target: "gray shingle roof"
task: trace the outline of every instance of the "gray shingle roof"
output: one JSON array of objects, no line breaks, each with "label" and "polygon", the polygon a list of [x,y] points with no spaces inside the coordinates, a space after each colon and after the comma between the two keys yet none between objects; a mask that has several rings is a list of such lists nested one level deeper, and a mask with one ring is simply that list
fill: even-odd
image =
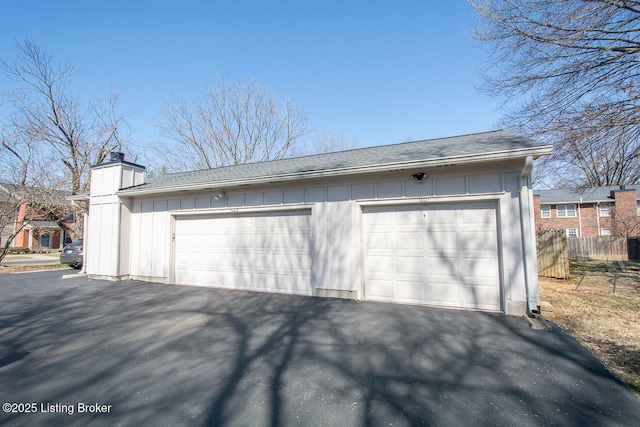
[{"label": "gray shingle roof", "polygon": [[[616,185],[617,186],[606,186],[589,188],[582,191],[576,191],[563,189],[545,190],[535,190],[533,195],[540,196],[540,204],[571,203],[577,203],[611,201],[611,191],[620,189],[620,186]],[[634,185],[627,185],[626,190],[636,189],[637,196],[640,186]]]},{"label": "gray shingle roof", "polygon": [[256,163],[231,166],[191,172],[169,174],[148,179],[144,185],[123,191],[127,194],[162,191],[169,191],[173,188],[209,184],[213,187],[218,183],[228,183],[260,178],[268,178],[277,181],[281,178],[294,179],[317,176],[321,173],[336,175],[350,171],[386,166],[400,165],[410,163],[419,166],[420,162],[433,165],[469,161],[493,154],[516,157],[515,152],[519,150],[529,151],[538,149],[538,155],[549,154],[551,146],[501,130],[482,133],[398,144],[365,148]]}]

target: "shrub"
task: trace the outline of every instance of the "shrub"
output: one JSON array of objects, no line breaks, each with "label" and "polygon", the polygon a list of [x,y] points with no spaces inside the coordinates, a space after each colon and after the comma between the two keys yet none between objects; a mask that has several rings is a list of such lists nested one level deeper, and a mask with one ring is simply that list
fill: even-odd
[{"label": "shrub", "polygon": [[13,254],[24,254],[29,253],[29,249],[26,247],[11,247],[13,248],[9,248],[8,253]]}]

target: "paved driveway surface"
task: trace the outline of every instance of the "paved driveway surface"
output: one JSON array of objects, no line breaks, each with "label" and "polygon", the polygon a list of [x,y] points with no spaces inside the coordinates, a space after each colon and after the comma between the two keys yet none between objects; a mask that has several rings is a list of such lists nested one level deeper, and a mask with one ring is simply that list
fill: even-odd
[{"label": "paved driveway surface", "polygon": [[532,331],[518,318],[483,313],[408,306],[161,285],[130,281],[115,283],[78,278],[60,279],[69,270],[16,275],[0,274],[0,402],[35,403],[36,413],[0,413],[0,425],[296,425],[307,426],[424,425],[591,426],[640,425],[640,400],[616,380],[584,349],[563,331]]}]

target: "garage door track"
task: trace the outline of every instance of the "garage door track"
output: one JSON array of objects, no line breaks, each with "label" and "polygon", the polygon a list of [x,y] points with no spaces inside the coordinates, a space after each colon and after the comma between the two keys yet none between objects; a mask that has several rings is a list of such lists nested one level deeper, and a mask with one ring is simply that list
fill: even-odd
[{"label": "garage door track", "polygon": [[303,425],[487,425],[640,426],[640,400],[613,376],[570,336],[556,328],[549,332],[532,330],[520,319],[503,315],[412,306],[174,286],[128,281],[115,283],[78,278],[62,279],[63,271],[13,275],[0,273],[0,398],[3,404],[0,425]]}]

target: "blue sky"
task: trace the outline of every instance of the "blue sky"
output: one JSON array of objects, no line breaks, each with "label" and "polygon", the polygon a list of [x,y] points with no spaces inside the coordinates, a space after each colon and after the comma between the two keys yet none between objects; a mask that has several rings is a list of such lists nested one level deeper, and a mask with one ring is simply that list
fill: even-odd
[{"label": "blue sky", "polygon": [[[361,147],[494,130],[500,115],[497,102],[473,88],[480,80],[478,69],[484,57],[483,51],[469,35],[473,27],[472,8],[463,0],[444,1],[428,0],[259,1],[239,0],[220,1],[72,0],[0,0],[0,58],[12,60],[15,55],[15,39],[22,41],[27,38],[53,52],[57,59],[71,61],[76,70],[70,89],[85,97],[106,95],[112,88],[120,94],[121,107],[134,129],[132,142],[143,144],[159,139],[159,132],[149,122],[159,118],[164,102],[174,96],[191,101],[202,94],[204,85],[215,85],[220,75],[231,80],[253,78],[282,97],[293,98],[308,115],[310,127],[324,129],[357,141]],[[15,84],[0,76],[0,92]]]}]

